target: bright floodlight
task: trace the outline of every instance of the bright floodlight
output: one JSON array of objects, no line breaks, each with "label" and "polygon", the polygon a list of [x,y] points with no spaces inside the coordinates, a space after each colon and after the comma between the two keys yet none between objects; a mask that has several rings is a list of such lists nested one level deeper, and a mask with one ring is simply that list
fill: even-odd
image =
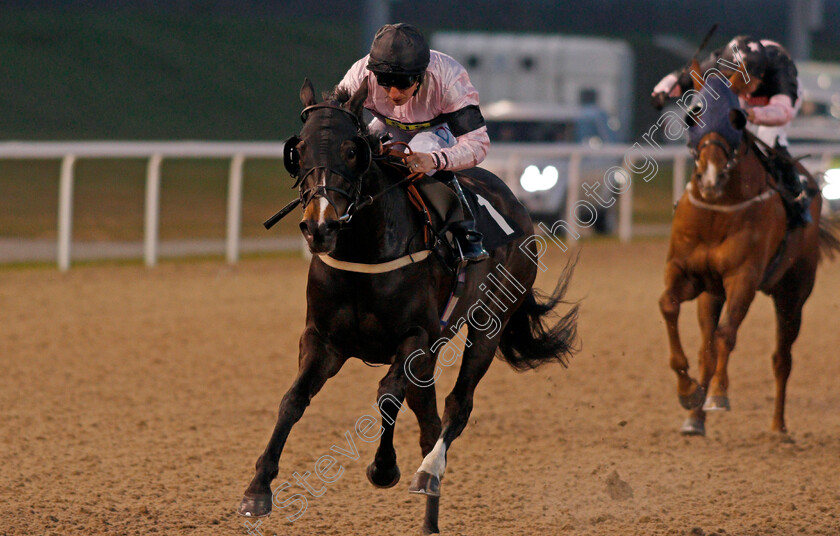
[{"label": "bright floodlight", "polygon": [[822,189],[822,193],[823,197],[827,200],[836,200],[840,199],[840,181],[826,184]]},{"label": "bright floodlight", "polygon": [[553,188],[557,184],[559,177],[559,172],[555,166],[549,165],[544,169],[542,173],[543,189],[546,190]]},{"label": "bright floodlight", "polygon": [[528,165],[525,169],[520,178],[520,183],[524,190],[528,192],[534,192],[539,190],[538,185],[540,177],[540,172],[536,165]]},{"label": "bright floodlight", "polygon": [[559,177],[559,172],[555,166],[547,166],[541,173],[536,165],[528,165],[525,169],[520,179],[520,183],[524,190],[531,193],[550,189],[557,184]]},{"label": "bright floodlight", "polygon": [[826,183],[840,183],[840,168],[833,168],[835,169],[830,169],[825,172],[824,179]]}]

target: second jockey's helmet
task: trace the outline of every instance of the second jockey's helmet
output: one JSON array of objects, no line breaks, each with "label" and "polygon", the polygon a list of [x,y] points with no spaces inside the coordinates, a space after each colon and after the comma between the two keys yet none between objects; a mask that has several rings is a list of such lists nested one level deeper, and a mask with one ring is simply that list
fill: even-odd
[{"label": "second jockey's helmet", "polygon": [[[742,35],[734,38],[726,45],[720,58],[734,64],[739,64],[743,62],[747,73],[751,76],[759,79],[763,77],[768,67],[768,62],[764,47],[760,41],[748,35]],[[737,48],[740,58],[736,58],[733,46]]]},{"label": "second jockey's helmet", "polygon": [[409,24],[400,23],[385,25],[377,31],[371,47],[367,65],[367,69],[376,73],[407,75],[419,75],[425,72],[430,60],[430,49],[425,39],[418,29]]}]

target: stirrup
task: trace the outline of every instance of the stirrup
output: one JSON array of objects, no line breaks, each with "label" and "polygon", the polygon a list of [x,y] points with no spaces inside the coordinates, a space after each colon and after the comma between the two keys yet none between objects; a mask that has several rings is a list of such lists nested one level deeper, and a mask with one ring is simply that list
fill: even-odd
[{"label": "stirrup", "polygon": [[813,219],[810,213],[810,209],[812,198],[808,194],[807,190],[804,190],[794,199],[795,205],[799,210],[799,214],[798,216],[804,224],[808,224],[813,223]]},{"label": "stirrup", "polygon": [[795,194],[789,190],[784,191],[788,199],[785,202],[789,220],[789,227],[792,229],[800,226],[804,226],[813,222],[810,212],[810,206],[813,199],[805,188],[801,192]]},{"label": "stirrup", "polygon": [[467,262],[480,262],[489,258],[489,253],[484,249],[481,241],[475,242],[464,236],[461,237],[456,237],[456,242],[460,260]]},{"label": "stirrup", "polygon": [[451,230],[457,244],[461,259],[471,262],[479,262],[488,258],[489,254],[483,246],[483,234],[476,230],[474,220],[463,220],[452,224]]}]

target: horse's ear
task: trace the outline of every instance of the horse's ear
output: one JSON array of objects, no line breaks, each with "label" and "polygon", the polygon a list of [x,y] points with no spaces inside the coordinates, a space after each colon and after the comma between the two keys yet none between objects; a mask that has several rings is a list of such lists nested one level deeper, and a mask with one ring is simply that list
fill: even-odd
[{"label": "horse's ear", "polygon": [[366,82],[363,82],[359,88],[352,96],[346,104],[346,109],[352,113],[361,120],[362,116],[362,107],[368,95],[368,86]]},{"label": "horse's ear", "polygon": [[729,119],[731,124],[734,128],[738,130],[742,130],[746,127],[747,121],[747,116],[746,112],[742,109],[738,108],[732,108],[729,113]]},{"label": "horse's ear", "polygon": [[703,86],[702,81],[700,67],[698,62],[696,58],[692,60],[691,67],[691,71],[697,75],[695,76],[691,76],[693,83],[695,91],[700,92]]},{"label": "horse's ear", "polygon": [[300,91],[300,97],[302,104],[306,107],[316,104],[315,93],[313,85],[311,81],[306,77]]}]

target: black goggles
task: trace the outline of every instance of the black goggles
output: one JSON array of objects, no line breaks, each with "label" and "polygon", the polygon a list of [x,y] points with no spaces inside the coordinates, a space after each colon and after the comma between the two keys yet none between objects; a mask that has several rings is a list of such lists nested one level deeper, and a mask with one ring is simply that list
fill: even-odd
[{"label": "black goggles", "polygon": [[400,90],[404,90],[409,88],[416,83],[418,79],[417,75],[394,74],[384,73],[377,73],[376,76],[377,84],[384,88],[389,88],[393,87]]}]

